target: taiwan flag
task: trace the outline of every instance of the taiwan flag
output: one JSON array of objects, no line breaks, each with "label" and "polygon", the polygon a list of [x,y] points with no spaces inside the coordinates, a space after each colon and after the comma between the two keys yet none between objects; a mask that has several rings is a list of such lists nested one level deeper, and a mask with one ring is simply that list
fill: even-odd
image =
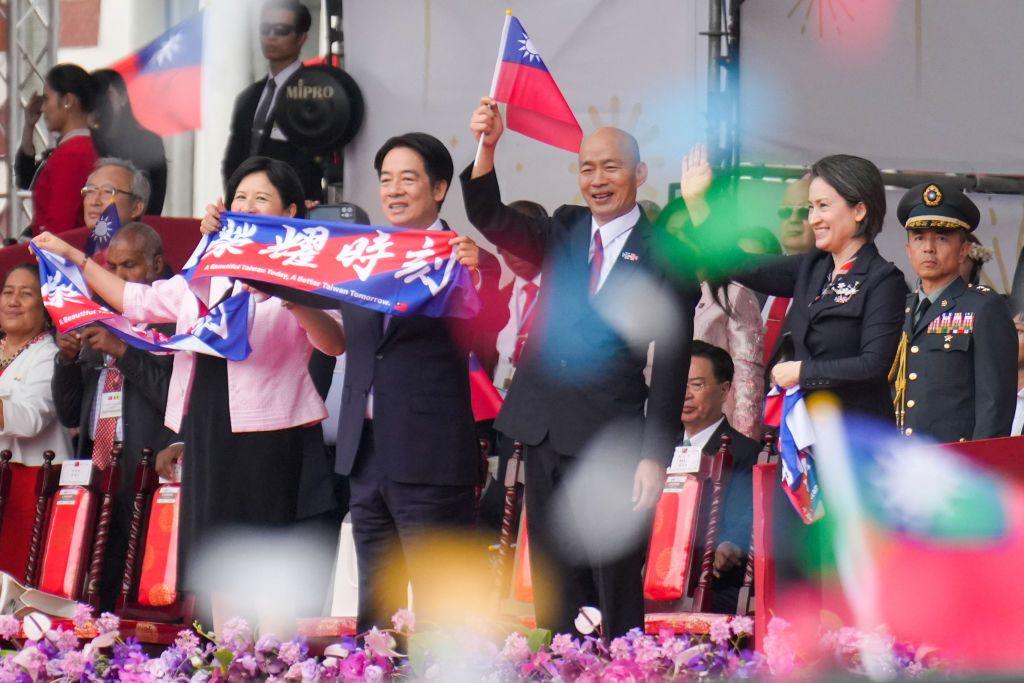
[{"label": "taiwan flag", "polygon": [[122,75],[126,82],[130,101],[134,112],[141,124],[164,137],[199,128],[201,124],[201,76],[204,15],[200,12],[175,26],[136,52],[111,66]]},{"label": "taiwan flag", "polygon": [[106,249],[121,226],[116,204],[112,200],[102,213],[88,237],[85,247],[85,255],[91,257]]},{"label": "taiwan flag", "polygon": [[[940,658],[953,667],[978,672],[1010,671],[1018,673],[1024,668],[1024,593],[1019,586],[1024,570],[1024,487],[1018,479],[972,461],[953,447],[905,437],[888,425],[840,415],[836,406],[812,402],[810,412],[818,436],[819,474],[829,505],[829,521],[839,582],[862,631],[884,626],[898,641],[935,648]],[[1008,464],[1017,454],[1017,439],[1001,439]]]},{"label": "taiwan flag", "polygon": [[583,134],[580,126],[536,48],[518,19],[507,14],[498,61],[492,84],[492,98],[507,105],[506,118],[508,128],[550,145],[574,152],[579,152]]}]

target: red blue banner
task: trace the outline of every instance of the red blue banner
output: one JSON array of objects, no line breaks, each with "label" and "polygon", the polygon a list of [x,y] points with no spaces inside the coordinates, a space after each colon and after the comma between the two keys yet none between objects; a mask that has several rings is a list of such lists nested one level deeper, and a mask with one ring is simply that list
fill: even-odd
[{"label": "red blue banner", "polygon": [[120,218],[115,204],[112,200],[102,213],[89,235],[87,239],[84,252],[87,256],[91,256],[106,249],[121,226]]},{"label": "red blue banner", "polygon": [[289,299],[288,290],[315,295],[319,298],[350,303],[392,315],[418,315],[472,318],[480,311],[480,302],[468,269],[457,261],[452,247],[448,243],[456,234],[450,231],[431,231],[325,222],[310,220],[226,212],[221,214],[222,230],[203,238],[182,272],[190,280],[215,276],[225,276],[253,281],[256,287]]},{"label": "red blue banner", "polygon": [[813,457],[814,431],[805,403],[802,388],[794,387],[783,393],[779,387],[773,387],[766,398],[764,424],[779,427],[778,440],[783,490],[805,524],[811,524],[825,514]]},{"label": "red blue banner", "polygon": [[103,324],[124,342],[136,348],[155,353],[169,353],[175,351],[191,351],[238,361],[243,360],[251,353],[248,334],[252,319],[254,303],[249,292],[239,292],[219,304],[195,321],[186,332],[169,337],[142,325],[134,325],[127,319],[93,300],[78,266],[56,255],[29,244],[39,261],[42,294],[44,306],[61,334],[91,324]]}]

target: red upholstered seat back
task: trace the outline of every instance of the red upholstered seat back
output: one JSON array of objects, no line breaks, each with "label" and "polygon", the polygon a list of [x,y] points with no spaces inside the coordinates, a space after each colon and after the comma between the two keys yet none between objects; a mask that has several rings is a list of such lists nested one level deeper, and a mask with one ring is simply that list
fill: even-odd
[{"label": "red upholstered seat back", "polygon": [[702,485],[694,476],[672,476],[657,506],[652,531],[645,569],[644,586],[645,598],[658,601],[676,601],[688,594],[689,581],[697,555],[702,548],[697,538]]},{"label": "red upholstered seat back", "polygon": [[165,484],[158,487],[152,499],[146,533],[136,602],[140,605],[150,607],[163,607],[173,604],[177,599],[177,586],[178,532],[180,505],[180,484]]},{"label": "red upholstered seat back", "polygon": [[51,512],[43,547],[38,587],[41,591],[67,598],[77,600],[80,596],[89,553],[91,549],[96,518],[95,511],[96,497],[89,489],[79,486],[60,487],[51,503]]},{"label": "red upholstered seat back", "polygon": [[513,596],[515,600],[523,602],[533,602],[532,577],[528,534],[527,529],[527,518],[524,506],[519,528],[519,536],[517,544],[515,565],[513,579]]},{"label": "red upholstered seat back", "polygon": [[32,532],[36,501],[36,482],[41,469],[10,462],[11,484],[3,513],[2,527],[0,527],[0,570],[21,582],[25,581],[25,572]]}]

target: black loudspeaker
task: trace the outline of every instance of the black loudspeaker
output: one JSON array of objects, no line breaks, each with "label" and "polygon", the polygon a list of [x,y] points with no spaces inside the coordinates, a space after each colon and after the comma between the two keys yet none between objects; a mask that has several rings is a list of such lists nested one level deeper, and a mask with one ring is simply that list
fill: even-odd
[{"label": "black loudspeaker", "polygon": [[352,140],[362,124],[364,113],[364,101],[358,85],[345,71],[328,65],[316,65],[301,68],[286,82],[275,109],[275,123],[292,143],[313,154],[324,154],[339,149]]}]

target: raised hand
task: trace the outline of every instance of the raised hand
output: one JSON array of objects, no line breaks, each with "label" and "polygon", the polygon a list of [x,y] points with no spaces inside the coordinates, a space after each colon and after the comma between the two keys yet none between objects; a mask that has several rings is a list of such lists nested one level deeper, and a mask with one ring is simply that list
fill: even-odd
[{"label": "raised hand", "polygon": [[207,205],[205,214],[201,222],[200,228],[203,235],[208,235],[220,231],[221,225],[219,218],[221,212],[226,211],[226,207],[222,198],[218,198],[217,202]]},{"label": "raised hand", "polygon": [[688,203],[695,199],[702,199],[710,188],[713,176],[712,169],[708,161],[706,144],[695,144],[683,158],[682,162],[680,186],[683,198]]},{"label": "raised hand", "polygon": [[504,128],[502,118],[497,106],[497,102],[489,97],[481,97],[479,106],[471,113],[470,128],[475,140],[480,140],[482,135],[484,148],[493,148],[502,134]]},{"label": "raised hand", "polygon": [[32,239],[32,243],[39,248],[67,259],[80,264],[81,258],[75,258],[82,256],[82,252],[72,246],[60,238],[50,232],[44,231]]}]

